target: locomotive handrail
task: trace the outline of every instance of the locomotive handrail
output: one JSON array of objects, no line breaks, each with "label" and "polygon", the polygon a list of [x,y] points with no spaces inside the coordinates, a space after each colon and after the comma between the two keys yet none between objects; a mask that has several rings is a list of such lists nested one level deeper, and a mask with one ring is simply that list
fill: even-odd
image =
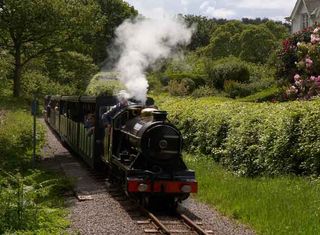
[{"label": "locomotive handrail", "polygon": [[129,132],[122,130],[120,131],[123,132],[123,133],[128,135],[136,139],[141,139],[141,137],[136,136],[132,134]]}]

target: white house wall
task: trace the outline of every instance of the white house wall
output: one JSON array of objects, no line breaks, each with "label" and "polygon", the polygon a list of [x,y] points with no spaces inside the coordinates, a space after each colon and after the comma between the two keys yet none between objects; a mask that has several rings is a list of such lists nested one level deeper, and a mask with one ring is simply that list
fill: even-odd
[{"label": "white house wall", "polygon": [[[302,15],[306,13],[308,13],[307,9],[303,3],[301,2],[299,9],[297,11],[295,16],[292,20],[292,33],[298,32],[299,31],[303,29],[302,26]],[[309,18],[309,25],[312,25],[312,23]]]},{"label": "white house wall", "polygon": [[292,33],[296,33],[296,32],[300,31],[300,24],[301,18],[300,16],[296,16],[292,21]]},{"label": "white house wall", "polygon": [[[300,5],[295,13],[295,16],[291,19],[292,25],[292,33],[294,33],[302,30],[303,29],[302,24],[302,15],[308,13],[308,11],[303,1],[300,1]],[[319,17],[316,19],[310,19],[310,16],[309,18],[309,26],[313,26],[316,23],[320,24],[320,17]],[[320,0],[319,2],[319,8],[320,6]]]}]

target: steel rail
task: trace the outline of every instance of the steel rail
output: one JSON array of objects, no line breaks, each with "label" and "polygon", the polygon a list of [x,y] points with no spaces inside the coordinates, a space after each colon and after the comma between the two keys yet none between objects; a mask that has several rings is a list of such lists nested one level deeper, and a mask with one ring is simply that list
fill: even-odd
[{"label": "steel rail", "polygon": [[199,234],[204,235],[208,235],[208,233],[195,223],[189,218],[185,215],[179,212],[177,212],[177,215],[181,218],[182,218],[184,222],[192,228]]},{"label": "steel rail", "polygon": [[142,207],[140,207],[140,210],[148,216],[149,216],[152,221],[161,229],[164,234],[169,234],[167,235],[171,234],[170,230],[162,223],[161,222],[155,215],[144,208]]}]

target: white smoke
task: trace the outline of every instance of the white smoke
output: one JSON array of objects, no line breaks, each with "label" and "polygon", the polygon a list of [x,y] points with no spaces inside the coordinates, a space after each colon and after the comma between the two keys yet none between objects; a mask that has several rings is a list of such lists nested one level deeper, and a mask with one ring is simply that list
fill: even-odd
[{"label": "white smoke", "polygon": [[160,19],[146,19],[138,18],[134,20],[128,20],[121,24],[116,30],[116,44],[117,48],[120,48],[120,56],[115,69],[119,75],[119,80],[124,83],[131,97],[133,97],[138,100],[145,102],[148,89],[148,83],[146,77],[145,70],[154,64],[158,60],[172,56],[174,49],[179,45],[185,45],[189,43],[193,32],[193,28],[188,28],[182,19],[168,17]]}]

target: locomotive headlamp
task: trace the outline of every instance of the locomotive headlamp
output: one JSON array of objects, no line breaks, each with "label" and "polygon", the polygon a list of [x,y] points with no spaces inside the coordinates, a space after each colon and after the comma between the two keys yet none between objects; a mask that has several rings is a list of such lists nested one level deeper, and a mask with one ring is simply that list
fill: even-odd
[{"label": "locomotive headlamp", "polygon": [[160,149],[164,149],[167,148],[168,144],[169,143],[165,140],[161,140],[160,139],[159,144]]},{"label": "locomotive headlamp", "polygon": [[139,183],[138,190],[139,192],[143,192],[147,191],[148,187],[148,185],[146,184],[141,183],[140,185]]},{"label": "locomotive headlamp", "polygon": [[191,185],[184,185],[181,187],[181,191],[185,193],[190,193],[192,189]]}]

